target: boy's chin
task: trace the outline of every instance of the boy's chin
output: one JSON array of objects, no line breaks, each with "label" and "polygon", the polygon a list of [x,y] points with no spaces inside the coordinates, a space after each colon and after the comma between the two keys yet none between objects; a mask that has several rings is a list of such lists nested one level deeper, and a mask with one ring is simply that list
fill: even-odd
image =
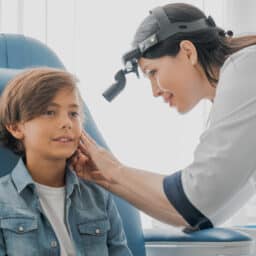
[{"label": "boy's chin", "polygon": [[58,161],[62,161],[60,160],[67,161],[72,157],[74,152],[72,152],[68,153],[56,154],[52,155],[52,159]]}]

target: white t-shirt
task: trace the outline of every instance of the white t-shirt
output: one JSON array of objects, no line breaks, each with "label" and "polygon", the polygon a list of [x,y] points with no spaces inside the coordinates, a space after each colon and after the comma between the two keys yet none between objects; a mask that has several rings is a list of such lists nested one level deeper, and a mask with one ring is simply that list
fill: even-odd
[{"label": "white t-shirt", "polygon": [[196,223],[203,222],[204,217],[214,226],[224,222],[246,203],[254,194],[255,190],[256,162],[256,46],[249,46],[235,53],[228,58],[221,69],[219,82],[217,86],[216,93],[210,116],[209,126],[201,136],[199,144],[196,149],[193,162],[178,174],[166,177],[164,184],[165,192],[169,200],[173,203],[176,208],[191,225],[197,225]]},{"label": "white t-shirt", "polygon": [[46,186],[35,182],[38,193],[40,202],[43,210],[54,230],[59,242],[61,251],[61,256],[76,256],[75,252],[74,247],[69,235],[65,222],[65,214],[64,216],[65,208],[65,187],[58,187],[58,188]]}]

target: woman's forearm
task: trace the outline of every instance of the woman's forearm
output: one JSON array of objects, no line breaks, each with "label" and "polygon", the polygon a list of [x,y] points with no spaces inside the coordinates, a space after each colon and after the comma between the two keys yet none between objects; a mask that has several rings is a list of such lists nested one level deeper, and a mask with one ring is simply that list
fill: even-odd
[{"label": "woman's forearm", "polygon": [[135,206],[153,217],[169,224],[177,226],[187,226],[186,222],[167,199],[163,190],[163,182],[164,176],[162,175],[125,166],[121,163],[108,151],[98,146],[96,142],[91,139],[89,135],[84,132],[81,136],[81,142],[79,148],[80,153],[77,162],[74,163],[78,176],[87,179],[92,180],[114,193],[128,201]]},{"label": "woman's forearm", "polygon": [[163,175],[157,174],[150,172],[124,166],[119,169],[116,174],[113,178],[113,183],[109,184],[107,188],[112,192],[125,199],[135,206],[149,215],[166,223],[176,226],[187,226],[186,222],[183,218],[175,209],[167,199],[163,190],[163,185],[162,185],[164,177]]}]

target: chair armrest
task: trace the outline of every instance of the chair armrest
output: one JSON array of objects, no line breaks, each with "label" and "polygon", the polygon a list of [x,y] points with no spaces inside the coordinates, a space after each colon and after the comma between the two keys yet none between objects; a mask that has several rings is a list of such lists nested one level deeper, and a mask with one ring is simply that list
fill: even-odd
[{"label": "chair armrest", "polygon": [[147,256],[155,256],[159,255],[164,256],[169,256],[173,255],[178,256],[201,256],[230,255],[234,256],[247,255],[245,256],[253,255],[254,245],[253,239],[248,235],[231,229],[217,228],[202,230],[191,233],[185,233],[180,230],[154,229],[144,231],[144,240],[145,238]]},{"label": "chair armrest", "polygon": [[211,229],[206,229],[193,232],[189,233],[185,233],[180,230],[171,231],[167,229],[148,229],[144,231],[145,242],[154,242],[165,241],[172,242],[172,241],[176,242],[180,241],[185,242],[234,242],[251,241],[252,239],[250,236],[242,232],[236,230],[223,228],[213,228]]}]

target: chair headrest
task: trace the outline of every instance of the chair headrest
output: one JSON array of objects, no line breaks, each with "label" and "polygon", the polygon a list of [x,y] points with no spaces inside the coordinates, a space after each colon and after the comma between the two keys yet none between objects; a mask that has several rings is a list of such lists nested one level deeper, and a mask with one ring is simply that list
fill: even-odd
[{"label": "chair headrest", "polygon": [[24,35],[14,34],[0,34],[0,67],[6,68],[17,69],[21,69],[31,67],[41,66],[45,66],[59,68],[65,68],[63,64],[58,57],[48,46],[37,40],[29,37],[25,37]]},{"label": "chair headrest", "polygon": [[12,69],[4,68],[0,68],[0,96],[5,87],[8,82],[13,78],[20,73],[26,69]]}]

